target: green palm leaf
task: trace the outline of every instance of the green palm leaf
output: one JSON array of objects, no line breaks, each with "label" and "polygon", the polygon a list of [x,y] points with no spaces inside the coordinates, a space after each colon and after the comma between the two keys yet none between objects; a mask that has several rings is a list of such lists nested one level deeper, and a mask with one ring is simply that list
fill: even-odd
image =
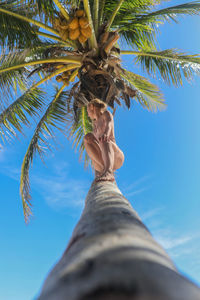
[{"label": "green palm leaf", "polygon": [[33,88],[35,89],[30,89],[28,90],[21,96],[16,100],[0,114],[0,130],[2,138],[8,136],[9,134],[16,135],[14,128],[20,132],[22,133],[22,125],[29,125],[30,123],[28,117],[38,116],[38,113],[41,109],[44,103],[44,93],[41,89],[37,88]]},{"label": "green palm leaf", "polygon": [[[70,137],[73,141],[73,146],[79,151],[80,155],[80,159],[82,159],[85,148],[84,145],[83,137],[88,133],[92,131],[92,124],[90,119],[88,116],[86,106],[82,106],[81,108],[78,108],[76,117],[75,120],[73,116],[71,119],[71,123],[69,127],[69,133]],[[85,155],[85,159],[84,157],[85,166],[87,166],[89,162],[89,159],[86,152]]]},{"label": "green palm leaf", "polygon": [[145,108],[151,111],[157,111],[157,109],[163,110],[161,109],[165,108],[165,106],[163,96],[158,87],[155,85],[151,83],[145,78],[139,75],[124,69],[121,75],[131,86],[132,87],[137,89],[137,91],[136,98],[141,105]]},{"label": "green palm leaf", "polygon": [[[159,4],[164,1],[142,0],[144,1],[136,0],[131,0],[129,1],[123,1],[123,3],[121,4],[117,14],[114,20],[113,25],[117,23],[117,21],[121,16],[125,17],[124,15],[126,12],[126,15],[134,14],[138,14],[149,10],[154,6]],[[113,12],[116,8],[116,6],[119,1],[118,2],[114,0],[109,0],[111,1],[105,1],[104,8],[104,19],[108,19],[113,13]]]},{"label": "green palm leaf", "polygon": [[[17,89],[25,90],[26,88],[26,78],[28,74],[28,71],[24,68],[20,68],[22,69],[13,70],[0,74],[0,89],[3,96],[3,98],[2,96],[0,102],[2,105],[4,101],[5,102],[7,103],[9,98],[11,98],[13,94],[12,91],[16,92]],[[12,65],[20,64],[24,61],[28,51],[23,52],[16,52],[12,51],[7,54],[2,54],[0,58],[0,62],[1,68],[6,68],[11,66]]]},{"label": "green palm leaf", "polygon": [[132,28],[127,27],[129,26],[123,26],[123,28],[120,28],[120,35],[126,42],[129,45],[133,48],[139,49],[143,48],[156,49],[157,41],[156,36],[156,32],[153,30],[152,30],[151,26],[144,24],[138,24],[140,25],[136,25]]},{"label": "green palm leaf", "polygon": [[[114,19],[112,24],[112,28],[120,31],[120,36],[130,45],[139,48],[143,45],[149,45],[147,46],[154,49],[156,41],[155,38],[155,33],[150,25],[146,24],[141,24],[133,26],[130,26],[131,21],[139,14],[143,14],[148,12],[152,7],[160,3],[162,1],[154,1],[150,0],[142,1],[136,1],[130,0],[132,1],[123,1],[119,9],[117,14]],[[105,22],[110,19],[116,7],[116,0],[106,1],[104,9],[104,17],[103,21]]]},{"label": "green palm leaf", "polygon": [[24,69],[25,67],[36,66],[34,65],[41,66],[39,65],[49,64],[62,63],[67,66],[62,68],[61,69],[51,73],[48,78],[52,78],[54,75],[55,72],[55,76],[56,75],[67,70],[68,69],[69,70],[74,69],[81,66],[81,57],[66,56],[64,57],[60,56],[59,58],[53,58],[30,60],[27,58],[25,58],[23,62],[19,64],[17,60],[10,63],[8,67],[7,65],[6,68],[4,64],[3,68],[0,68],[0,74],[3,74],[8,72],[9,75],[11,73],[9,72],[14,72],[17,70]]},{"label": "green palm leaf", "polygon": [[192,79],[194,74],[200,75],[200,55],[187,55],[184,53],[182,53],[176,49],[168,49],[161,51],[155,51],[149,52],[151,51],[132,52],[137,56],[135,60],[136,62],[142,64],[143,70],[147,71],[149,75],[153,75],[155,76],[159,73],[164,81],[168,84],[173,83],[175,86],[182,85],[184,76],[188,80]]},{"label": "green palm leaf", "polygon": [[[34,31],[34,26],[41,28],[52,33],[56,35],[56,36],[59,35],[57,31],[52,28],[52,26],[50,26],[44,23],[39,21],[35,18],[33,18],[33,15],[35,15],[35,13],[23,13],[20,8],[19,10],[17,5],[17,7],[12,5],[11,6],[6,5],[4,1],[3,3],[5,5],[1,5],[0,8],[0,15],[2,18],[6,18],[10,17],[10,18],[14,23],[14,19],[16,19],[16,22],[21,21],[24,25],[25,23],[30,24],[32,24],[30,28],[31,28],[32,31]],[[35,17],[37,17],[37,12],[36,15]]]},{"label": "green palm leaf", "polygon": [[144,15],[138,16],[133,20],[131,24],[135,24],[140,23],[138,24],[150,22],[151,23],[158,23],[171,20],[176,21],[176,18],[181,15],[199,15],[200,11],[200,1],[194,1],[192,2],[183,4],[170,7],[163,9]]},{"label": "green palm leaf", "polygon": [[48,142],[48,138],[54,138],[54,135],[51,126],[63,131],[65,125],[68,119],[67,117],[66,102],[66,98],[68,97],[68,93],[63,91],[66,85],[63,85],[59,91],[56,87],[56,91],[52,101],[48,106],[44,114],[38,124],[36,128],[33,136],[29,145],[23,161],[21,172],[20,188],[20,192],[22,199],[25,221],[27,223],[31,214],[32,214],[31,209],[31,204],[30,200],[31,200],[29,180],[29,171],[30,165],[33,161],[34,156],[37,152],[42,158],[46,148],[50,149],[51,148]]},{"label": "green palm leaf", "polygon": [[[37,74],[41,72],[45,75],[44,68],[38,68],[38,70],[30,66],[26,67],[16,68],[15,67],[23,64],[24,63],[28,66],[27,61],[33,61],[33,59],[46,59],[50,55],[54,56],[55,50],[53,49],[58,49],[59,45],[51,42],[44,42],[37,47],[31,48],[27,48],[22,51],[11,51],[6,54],[2,54],[0,57],[0,70],[10,70],[5,72],[1,71],[0,76],[0,90],[3,96],[0,100],[0,106],[2,106],[3,102],[7,103],[10,98],[15,95],[18,89],[23,91],[27,89],[27,84],[29,77],[31,73]],[[67,48],[60,48],[62,49],[66,51],[69,49]],[[38,61],[38,66],[41,66],[39,62]]]},{"label": "green palm leaf", "polygon": [[141,9],[136,4],[136,8],[132,7],[128,2],[124,6],[124,11],[122,6],[121,10],[113,24],[115,28],[119,28],[118,29],[127,42],[129,44],[138,48],[149,47],[150,49],[154,49],[156,42],[156,35],[159,25],[165,21],[171,20],[176,21],[177,17],[183,15],[198,15],[200,12],[200,1],[192,2],[167,8],[150,13],[149,14],[150,7],[148,6]]},{"label": "green palm leaf", "polygon": [[11,51],[6,54],[2,54],[0,58],[0,69],[2,70],[10,68],[10,70],[6,72],[1,72],[0,77],[0,89],[3,96],[0,101],[0,103],[7,102],[6,100],[10,98],[15,95],[18,89],[23,91],[27,89],[27,77],[30,72],[25,67],[19,68],[11,68],[16,66],[20,65],[24,63],[28,60],[31,61],[34,57],[38,59],[39,58],[45,58],[45,53],[52,44],[48,43],[44,43],[36,48],[28,48],[22,51]]},{"label": "green palm leaf", "polygon": [[[35,31],[34,27],[29,24],[29,23],[11,16],[4,13],[0,12],[0,29],[1,27],[0,36],[0,42],[2,47],[7,48],[11,51],[14,47],[16,48],[20,48],[22,49],[26,47],[31,47],[37,45],[40,41]],[[24,16],[31,18],[33,17],[33,12],[27,12],[26,6],[20,4],[16,1],[4,1],[0,3],[0,8],[5,8],[9,10]]]},{"label": "green palm leaf", "polygon": [[52,17],[55,10],[54,0],[21,0],[22,3],[26,4],[27,9],[30,9],[30,7],[34,6],[36,12],[38,12],[40,17],[41,21],[44,21],[45,23],[49,22],[49,21]]}]

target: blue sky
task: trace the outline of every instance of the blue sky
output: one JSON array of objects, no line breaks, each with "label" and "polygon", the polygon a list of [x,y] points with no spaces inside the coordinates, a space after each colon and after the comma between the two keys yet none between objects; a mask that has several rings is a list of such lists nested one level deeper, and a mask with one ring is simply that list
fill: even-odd
[{"label": "blue sky", "polygon": [[[200,173],[200,120],[199,116],[200,108],[200,78],[197,78],[190,84],[185,81],[182,88],[167,87],[158,77],[154,82],[158,84],[164,93],[168,106],[166,110],[155,114],[144,110],[135,103],[128,112],[125,108],[118,109],[115,116],[115,130],[117,142],[125,154],[125,162],[123,166],[117,173],[117,182],[119,187],[146,224],[157,241],[161,243],[181,272],[185,274],[195,282],[200,285],[200,221],[199,217],[200,205],[200,187],[199,183]],[[24,225],[21,201],[19,195],[19,183],[21,163],[31,136],[31,132],[27,131],[27,137],[13,142],[0,150],[0,180],[1,184],[0,221],[0,234],[1,238],[0,257],[0,282],[2,282],[0,297],[5,300],[31,300],[36,296],[47,273],[63,252],[82,211],[85,197],[93,179],[91,169],[85,170],[72,146],[63,136],[59,134],[60,147],[53,153],[47,153],[45,160],[46,165],[42,164],[38,157],[34,161],[31,171],[31,183],[34,211],[34,217],[28,227]],[[180,19],[179,24],[171,23],[160,27],[159,41],[161,49],[172,48],[178,48],[187,52],[200,53],[200,42],[199,38],[200,17],[185,17]],[[140,71],[133,66],[131,56],[123,56],[125,66],[131,70]],[[171,5],[179,4],[185,1],[170,1]]]}]

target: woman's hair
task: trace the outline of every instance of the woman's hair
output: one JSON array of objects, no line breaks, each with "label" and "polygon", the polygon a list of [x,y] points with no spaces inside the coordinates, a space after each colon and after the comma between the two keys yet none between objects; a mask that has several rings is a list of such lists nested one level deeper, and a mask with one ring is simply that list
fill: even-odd
[{"label": "woman's hair", "polygon": [[104,112],[106,110],[107,106],[107,104],[97,98],[96,98],[92,100],[87,104],[89,105],[93,105],[98,108],[99,108],[101,112]]}]

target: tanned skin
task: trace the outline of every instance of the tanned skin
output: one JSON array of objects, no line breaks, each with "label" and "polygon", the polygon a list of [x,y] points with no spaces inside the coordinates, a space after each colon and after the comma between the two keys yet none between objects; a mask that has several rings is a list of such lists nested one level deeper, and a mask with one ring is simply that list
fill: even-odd
[{"label": "tanned skin", "polygon": [[114,181],[114,171],[122,166],[124,161],[124,155],[123,153],[116,144],[114,133],[114,123],[112,114],[106,110],[102,112],[101,109],[92,104],[88,103],[87,110],[88,114],[92,121],[93,125],[93,131],[84,136],[84,142],[85,148],[92,162],[96,175],[96,181]]}]

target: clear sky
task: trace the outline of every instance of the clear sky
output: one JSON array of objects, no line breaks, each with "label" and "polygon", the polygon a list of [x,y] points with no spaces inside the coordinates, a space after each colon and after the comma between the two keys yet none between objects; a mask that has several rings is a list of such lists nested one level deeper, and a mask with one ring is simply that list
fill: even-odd
[{"label": "clear sky", "polygon": [[[123,166],[117,173],[117,182],[119,187],[146,224],[155,238],[167,251],[180,271],[185,274],[195,282],[200,285],[200,220],[199,216],[200,206],[200,133],[200,78],[196,77],[194,81],[190,84],[184,81],[184,87],[176,88],[167,86],[158,78],[152,81],[161,87],[168,105],[166,110],[155,114],[144,110],[135,101],[129,112],[126,108],[118,108],[115,117],[115,130],[117,142],[125,154],[125,162]],[[20,167],[31,136],[31,129],[27,134],[26,138],[20,136],[20,141],[14,141],[0,150],[0,176],[1,190],[0,213],[0,235],[1,239],[0,256],[0,298],[6,300],[32,300],[37,294],[48,271],[64,251],[73,229],[79,218],[84,204],[84,200],[93,178],[91,170],[84,170],[83,164],[79,162],[78,154],[73,151],[70,143],[59,133],[60,147],[53,153],[47,153],[44,166],[38,157],[34,161],[31,171],[31,183],[34,211],[34,216],[28,227],[24,224],[21,201],[19,194]],[[200,42],[199,35],[200,21],[200,17],[185,17],[179,19],[179,24],[172,23],[160,26],[159,40],[161,49],[172,48],[178,48],[194,54],[200,52]],[[130,70],[141,72],[133,65],[131,56],[123,56],[125,66]],[[187,1],[169,1],[169,5],[180,4]]]}]

